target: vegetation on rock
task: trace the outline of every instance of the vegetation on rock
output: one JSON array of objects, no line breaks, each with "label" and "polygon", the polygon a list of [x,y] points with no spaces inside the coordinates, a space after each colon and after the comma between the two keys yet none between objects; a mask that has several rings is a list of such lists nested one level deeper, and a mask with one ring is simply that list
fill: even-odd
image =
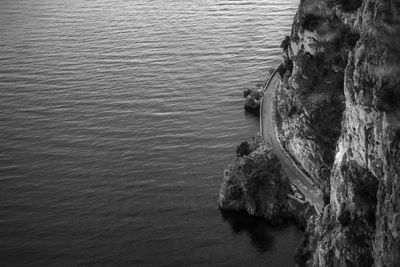
[{"label": "vegetation on rock", "polygon": [[[345,109],[340,119],[331,116],[315,116],[315,110],[307,106],[315,87],[325,87],[320,79],[316,85],[310,80],[315,79],[301,72],[293,73],[292,78],[295,82],[282,89],[280,100],[289,98],[296,109],[287,117],[283,111],[282,128],[293,130],[294,134],[286,136],[289,145],[295,143],[299,147],[298,158],[304,157],[316,162],[309,153],[311,147],[313,154],[331,160],[329,180],[329,202],[325,208],[323,216],[311,218],[308,222],[304,239],[298,250],[296,258],[300,266],[330,267],[341,266],[347,267],[354,266],[400,266],[400,165],[400,93],[400,54],[398,49],[400,29],[399,24],[400,5],[394,1],[374,0],[338,1],[326,0],[317,5],[314,0],[302,0],[298,12],[319,8],[344,25],[337,33],[341,38],[334,41],[334,47],[339,51],[334,55],[329,55],[329,47],[321,54],[323,62],[329,62],[332,58],[332,72],[342,75]],[[307,51],[316,56],[320,53],[318,40],[327,39],[316,29],[316,45],[308,44],[300,47],[296,54],[302,57]],[[310,65],[315,70],[315,66],[322,67],[311,57],[303,58],[304,64],[294,55],[295,69]],[[305,42],[299,21],[295,19],[293,34],[299,36],[291,39]],[[333,154],[323,156],[321,146],[327,147],[330,139],[333,145],[326,152],[337,146]],[[334,131],[317,129],[322,127],[324,117],[326,128],[340,128],[340,138]],[[310,136],[317,140],[319,136],[326,135],[326,144],[316,141],[309,142]],[[298,120],[297,125],[295,119],[302,116],[302,112],[307,112],[306,120]],[[326,102],[325,106],[334,106],[332,114],[337,111],[334,102]],[[308,127],[317,134],[306,135]],[[302,91],[304,97],[297,97],[296,91]],[[327,23],[334,25],[339,23],[328,19]],[[292,109],[281,104],[282,111]],[[315,75],[323,78],[324,73],[319,72]],[[307,161],[303,160],[302,165],[307,167]],[[343,69],[342,60],[348,65]],[[289,55],[292,47],[288,47]],[[329,92],[324,90],[324,96]]]}]

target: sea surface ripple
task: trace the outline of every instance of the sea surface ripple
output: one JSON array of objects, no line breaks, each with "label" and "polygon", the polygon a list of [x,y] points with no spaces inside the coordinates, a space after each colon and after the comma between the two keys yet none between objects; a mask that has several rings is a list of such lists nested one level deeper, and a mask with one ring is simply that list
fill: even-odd
[{"label": "sea surface ripple", "polygon": [[74,265],[157,266],[290,266],[300,233],[292,226],[274,230],[261,220],[236,214],[221,214],[216,205],[223,170],[233,157],[236,145],[258,132],[258,119],[244,112],[242,106],[242,89],[255,87],[258,81],[265,79],[269,69],[280,62],[280,42],[288,35],[298,2],[290,0],[92,0],[88,1],[74,0],[1,0],[0,6],[0,258],[2,266],[70,266]]}]

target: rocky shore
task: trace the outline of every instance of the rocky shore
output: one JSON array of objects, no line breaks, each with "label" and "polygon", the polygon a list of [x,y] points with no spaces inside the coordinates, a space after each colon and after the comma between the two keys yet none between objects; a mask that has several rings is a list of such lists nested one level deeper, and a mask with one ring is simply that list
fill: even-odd
[{"label": "rocky shore", "polygon": [[232,163],[226,168],[221,188],[218,202],[220,209],[225,210],[245,211],[251,215],[259,216],[264,218],[273,225],[285,224],[288,220],[294,220],[304,227],[306,223],[306,219],[315,213],[314,209],[308,202],[302,201],[297,197],[278,159],[273,153],[270,147],[265,144],[260,136],[255,136],[251,143],[243,142],[237,147],[237,154]]},{"label": "rocky shore", "polygon": [[281,223],[290,217],[305,225],[305,235],[296,255],[298,266],[332,267],[337,266],[400,266],[400,36],[400,1],[372,0],[345,1],[341,0],[301,0],[298,11],[294,19],[291,35],[282,42],[283,67],[280,71],[282,81],[276,95],[277,122],[282,144],[291,155],[325,193],[326,203],[323,214],[319,216],[310,212],[296,212],[299,201],[293,202],[293,192],[279,162],[269,147],[258,141],[242,147],[234,161],[225,172],[218,205],[223,209],[244,210],[253,215],[261,216],[274,223]]}]

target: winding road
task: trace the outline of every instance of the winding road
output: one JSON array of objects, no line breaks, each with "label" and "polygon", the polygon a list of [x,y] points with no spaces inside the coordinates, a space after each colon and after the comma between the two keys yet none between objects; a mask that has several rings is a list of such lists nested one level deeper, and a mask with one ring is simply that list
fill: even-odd
[{"label": "winding road", "polygon": [[275,121],[275,107],[274,102],[276,90],[279,86],[281,81],[279,73],[280,66],[271,75],[264,89],[264,95],[261,102],[260,113],[260,128],[261,134],[265,142],[271,146],[275,154],[279,159],[291,183],[297,187],[305,197],[308,200],[313,204],[318,214],[320,214],[323,210],[324,204],[322,191],[319,189],[308,175],[301,170],[297,166],[290,157],[287,152],[283,147],[278,138],[277,129]]}]

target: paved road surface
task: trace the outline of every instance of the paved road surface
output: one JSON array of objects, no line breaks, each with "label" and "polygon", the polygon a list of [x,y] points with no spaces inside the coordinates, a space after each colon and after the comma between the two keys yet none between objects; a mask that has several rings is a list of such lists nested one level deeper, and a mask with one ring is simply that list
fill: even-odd
[{"label": "paved road surface", "polygon": [[310,202],[313,203],[317,211],[321,213],[324,206],[322,191],[316,187],[311,179],[296,166],[286,153],[279,141],[277,137],[276,130],[273,99],[274,100],[276,90],[280,83],[280,76],[278,71],[275,71],[272,75],[265,89],[263,100],[261,105],[260,118],[260,128],[264,141],[270,145],[276,155],[280,160],[283,167],[291,182],[299,188],[299,189]]}]

